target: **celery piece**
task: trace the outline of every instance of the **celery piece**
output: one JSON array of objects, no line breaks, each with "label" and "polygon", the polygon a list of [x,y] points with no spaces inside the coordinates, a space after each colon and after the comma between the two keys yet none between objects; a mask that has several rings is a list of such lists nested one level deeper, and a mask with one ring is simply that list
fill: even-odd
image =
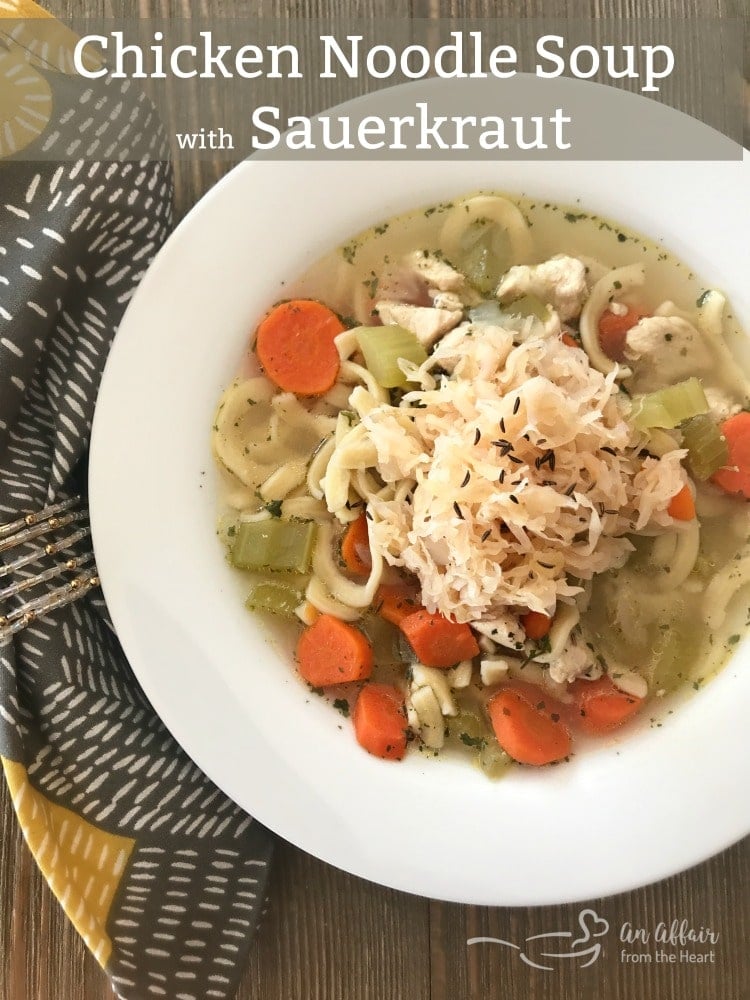
[{"label": "celery piece", "polygon": [[524,317],[533,316],[543,321],[549,318],[550,312],[548,305],[536,296],[532,295],[525,295],[509,303],[505,304],[504,308],[507,313]]},{"label": "celery piece", "polygon": [[484,242],[478,242],[468,251],[462,255],[460,262],[462,271],[466,276],[471,285],[482,294],[490,293],[497,284],[500,271],[493,264],[491,250]]},{"label": "celery piece", "polygon": [[675,622],[659,633],[653,646],[651,675],[649,687],[656,692],[662,690],[668,693],[674,690],[687,680],[690,663],[690,652],[697,648],[698,636],[691,636],[682,629],[684,622]]},{"label": "celery piece", "polygon": [[506,231],[488,220],[476,220],[468,229],[462,240],[461,255],[456,265],[466,276],[471,285],[482,294],[489,294],[497,287],[500,277],[509,266],[510,258],[510,242]]},{"label": "celery piece", "polygon": [[630,420],[637,429],[644,430],[655,427],[672,429],[687,419],[707,412],[709,408],[700,380],[694,376],[686,380],[645,395],[638,396],[633,399]]},{"label": "celery piece", "polygon": [[481,717],[478,713],[462,708],[456,716],[447,718],[449,734],[465,745],[480,748],[490,737],[489,723]]},{"label": "celery piece", "polygon": [[448,734],[457,744],[471,749],[475,760],[488,778],[495,779],[501,777],[514,762],[500,746],[492,730],[488,719],[475,710],[462,707],[457,716],[447,718]]},{"label": "celery piece", "polygon": [[701,414],[687,420],[681,427],[684,446],[688,448],[688,462],[691,470],[696,478],[704,481],[709,479],[712,474],[729,463],[729,452],[726,440],[710,414]]},{"label": "celery piece", "polygon": [[246,608],[254,612],[260,611],[273,613],[288,618],[294,618],[296,609],[302,601],[305,588],[274,581],[259,581],[253,585],[245,603]]},{"label": "celery piece", "polygon": [[230,561],[238,569],[307,572],[309,568],[315,541],[316,527],[314,523],[298,520],[289,521],[273,518],[263,520],[240,522],[230,548]]},{"label": "celery piece", "polygon": [[379,667],[403,667],[404,661],[399,648],[401,633],[395,626],[377,614],[369,613],[360,624],[362,630],[372,645],[374,660]]},{"label": "celery piece", "polygon": [[505,775],[510,767],[513,765],[513,760],[500,746],[498,742],[494,737],[490,737],[479,753],[479,764],[482,770],[489,779],[497,779]]},{"label": "celery piece", "polygon": [[398,325],[389,325],[377,327],[360,327],[356,334],[359,346],[364,356],[366,366],[378,384],[386,388],[406,387],[407,383],[406,378],[396,362],[401,358],[420,366],[427,358],[426,350],[419,342],[414,333]]},{"label": "celery piece", "polygon": [[469,310],[469,320],[474,323],[494,325],[509,329],[513,329],[519,327],[519,320],[532,316],[544,323],[549,317],[550,313],[549,306],[536,296],[529,295],[521,297],[510,303],[501,304],[496,301],[489,301],[483,302]]}]

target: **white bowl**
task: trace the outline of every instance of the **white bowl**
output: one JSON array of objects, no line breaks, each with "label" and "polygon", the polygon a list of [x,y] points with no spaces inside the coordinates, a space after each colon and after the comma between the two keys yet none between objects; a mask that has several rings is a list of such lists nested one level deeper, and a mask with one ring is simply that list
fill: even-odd
[{"label": "white bowl", "polygon": [[490,782],[465,762],[427,760],[415,752],[399,765],[378,760],[359,750],[347,722],[302,685],[286,657],[242,606],[237,581],[214,534],[216,496],[208,433],[219,392],[232,376],[256,322],[288,282],[325,251],[369,225],[405,210],[483,187],[581,204],[661,241],[730,297],[746,329],[750,329],[750,285],[747,280],[747,234],[750,229],[750,155],[743,162],[723,163],[244,163],[216,187],[183,222],[157,258],[129,308],[106,368],[92,442],[91,507],[96,554],[110,611],[134,671],[158,713],[189,754],[224,791],[272,830],[319,858],[375,882],[428,896],[476,904],[548,904],[604,895],[656,880],[698,862],[742,837],[750,828],[750,799],[739,788],[749,762],[750,663],[744,642],[722,675],[657,728],[646,727],[561,766],[533,772],[520,769],[499,783]]}]

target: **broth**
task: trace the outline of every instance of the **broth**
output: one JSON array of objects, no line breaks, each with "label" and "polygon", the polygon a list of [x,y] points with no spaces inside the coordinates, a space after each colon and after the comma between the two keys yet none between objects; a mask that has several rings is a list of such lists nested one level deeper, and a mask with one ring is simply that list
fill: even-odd
[{"label": "broth", "polygon": [[[510,696],[533,702],[532,687],[547,704],[540,712],[547,726],[575,728],[587,711],[589,734],[602,705],[622,715],[596,735],[609,735],[651,699],[701,686],[727,660],[748,624],[744,585],[750,581],[750,521],[747,503],[694,472],[702,457],[688,441],[698,427],[711,432],[714,447],[734,412],[747,410],[746,338],[722,297],[660,245],[582,209],[522,198],[475,195],[385,220],[329,253],[288,286],[290,301],[319,301],[342,318],[337,375],[331,387],[282,402],[284,374],[265,379],[252,350],[238,383],[224,396],[214,429],[214,447],[227,476],[219,532],[232,553],[243,524],[308,523],[313,564],[255,566],[247,581],[270,607],[280,600],[294,641],[322,618],[340,620],[370,638],[375,668],[354,686],[323,685],[345,715],[365,680],[395,686],[406,695],[410,739],[428,751],[458,745],[494,776],[515,760],[531,764],[495,738],[506,730],[496,718]],[[463,506],[453,499],[454,517],[425,534],[429,513],[417,524],[417,509],[449,433],[455,436],[451,461],[462,454],[459,434],[473,428],[477,448],[489,406],[502,416],[494,445],[501,485],[489,488],[488,457],[466,453],[464,481],[452,483],[475,491]],[[473,643],[457,665],[418,662],[410,628],[383,621],[382,586],[416,585],[415,610],[470,626]],[[533,418],[529,385],[541,383],[566,405],[578,392],[598,397],[598,408],[559,413],[578,428],[551,449]],[[364,335],[345,331],[376,327],[370,338],[392,337],[402,324],[413,363],[398,362],[391,388],[374,381]],[[673,384],[706,397],[684,419],[634,429],[634,415],[655,404],[660,390]],[[365,507],[372,567],[366,580],[341,566],[341,539]],[[502,566],[478,558],[476,528],[484,516]],[[565,553],[558,524],[574,510],[587,514]],[[602,347],[605,328],[625,326],[621,358],[610,357]],[[398,483],[392,473],[415,440],[415,472]],[[656,469],[680,491],[692,517],[677,514]],[[499,582],[516,574],[522,599],[485,583],[489,568]],[[608,476],[619,501],[588,501]],[[530,614],[550,618],[549,632],[535,639]],[[503,463],[508,455],[525,474],[506,482]],[[602,565],[587,572],[580,535]],[[534,498],[545,507],[548,524],[536,528]],[[485,567],[472,586],[460,564]],[[603,304],[594,319],[596,343],[592,345],[591,303],[599,296]],[[507,366],[524,363],[528,370],[510,383]],[[533,560],[537,576],[520,566],[519,550]],[[600,433],[587,464],[578,453]],[[558,281],[541,293],[543,268]],[[511,443],[505,421],[526,432]],[[525,520],[504,501],[529,505]],[[574,465],[584,477],[566,485],[565,476]],[[437,335],[423,324],[454,323]],[[431,432],[450,409],[442,435]],[[497,388],[493,399],[482,398],[485,384]],[[460,374],[476,361],[476,379]],[[313,369],[319,362],[313,351],[305,363]],[[578,302],[569,303],[577,275]]]}]

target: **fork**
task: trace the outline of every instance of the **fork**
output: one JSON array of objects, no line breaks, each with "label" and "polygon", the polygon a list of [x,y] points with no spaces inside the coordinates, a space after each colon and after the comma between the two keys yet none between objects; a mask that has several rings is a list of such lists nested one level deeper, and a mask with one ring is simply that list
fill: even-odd
[{"label": "fork", "polygon": [[[0,605],[18,595],[23,595],[21,602],[0,617],[0,643],[51,612],[77,600],[100,583],[90,544],[84,552],[74,553],[73,547],[90,536],[88,512],[79,495],[66,500],[50,505],[40,511],[30,513],[0,527]],[[15,575],[15,581],[3,586],[4,579]]]}]

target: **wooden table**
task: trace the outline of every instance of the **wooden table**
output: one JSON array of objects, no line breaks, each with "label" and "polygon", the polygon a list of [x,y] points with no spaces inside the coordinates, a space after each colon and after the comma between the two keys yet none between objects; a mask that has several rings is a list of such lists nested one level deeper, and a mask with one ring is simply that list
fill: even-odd
[{"label": "wooden table", "polygon": [[[277,850],[268,911],[251,953],[237,1000],[547,1000],[566,998],[582,1000],[746,1000],[750,997],[750,840],[685,873],[645,889],[590,903],[612,928],[603,956],[589,968],[550,973],[527,967],[508,949],[492,945],[467,946],[468,937],[491,936],[521,943],[532,934],[575,928],[580,905],[515,910],[469,907],[429,901],[374,886],[342,873],[281,842]],[[40,875],[23,843],[4,783],[0,782],[2,837],[0,841],[0,1000],[110,1000],[114,997],[102,972],[73,930]],[[413,0],[402,12],[421,17],[444,15],[500,16],[547,15],[587,17],[748,15],[747,0],[563,0],[527,5],[519,0],[471,0],[467,3]],[[285,16],[288,7],[282,0],[87,0],[50,0],[49,9],[61,16],[82,13],[134,16],[247,15]],[[631,964],[622,960],[621,950],[638,951],[638,946],[620,945],[615,932],[624,924],[647,928],[683,920],[696,929],[707,926],[720,934],[716,945],[692,948],[697,954],[714,949],[713,963]],[[177,169],[177,210],[180,215],[222,175],[227,164],[197,163]],[[291,6],[295,14],[323,14],[341,7],[333,0],[299,0]],[[347,5],[352,13],[392,15],[387,0],[363,0]],[[748,794],[747,773],[736,775],[737,794]],[[513,864],[511,852],[496,864]],[[698,823],[701,803],[693,804]]]}]

